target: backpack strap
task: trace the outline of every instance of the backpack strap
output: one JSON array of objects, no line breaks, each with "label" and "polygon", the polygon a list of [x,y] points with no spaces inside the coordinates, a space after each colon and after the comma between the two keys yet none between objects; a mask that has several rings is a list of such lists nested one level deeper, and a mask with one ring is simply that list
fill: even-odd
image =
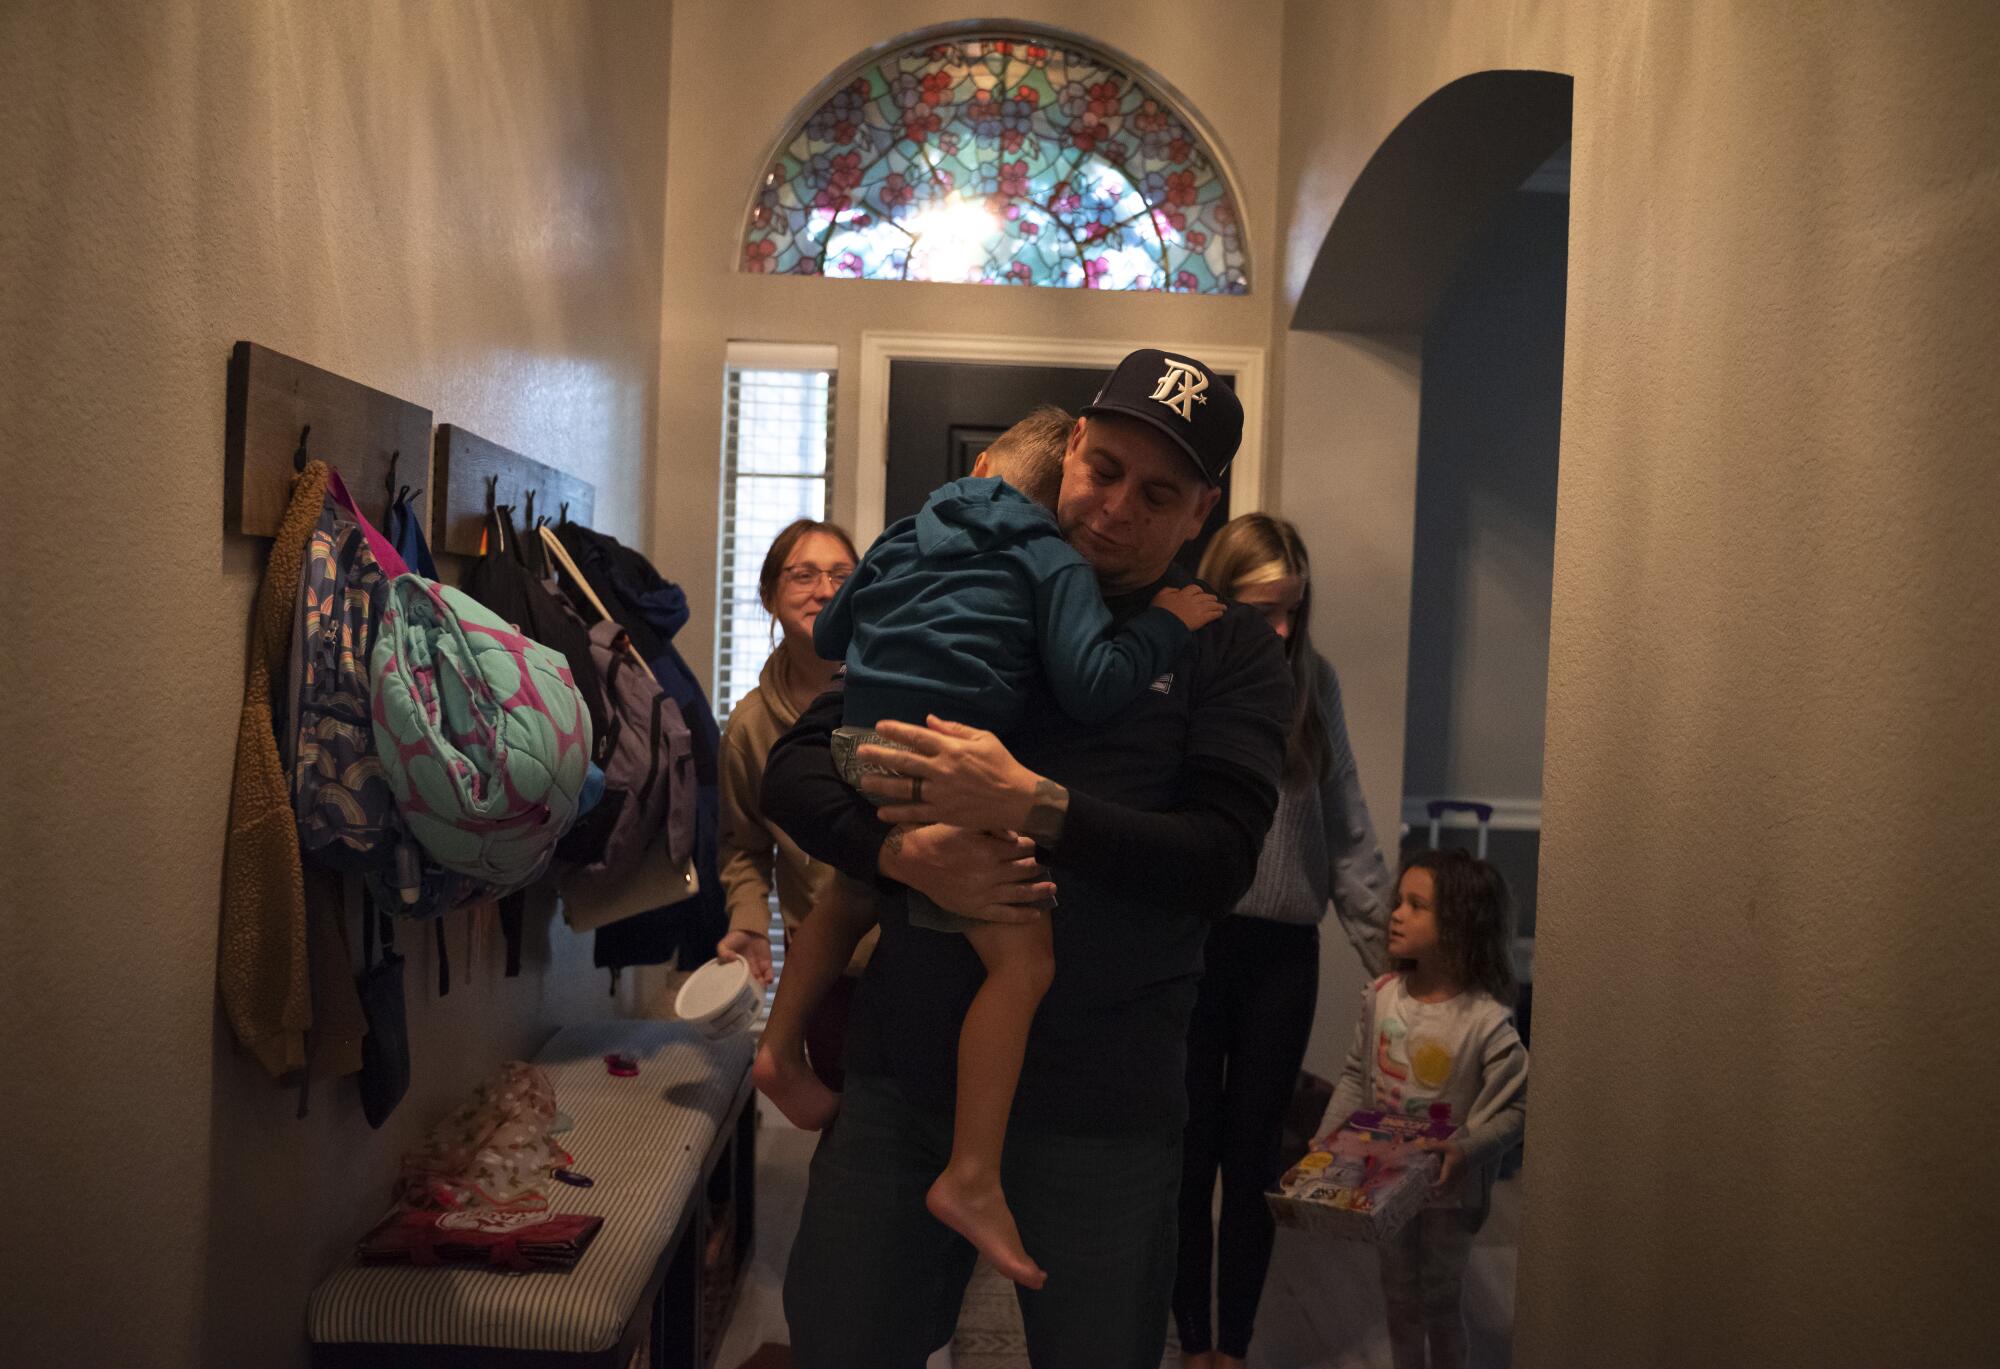
[{"label": "backpack strap", "polygon": [[[308,1025],[301,1033],[303,1063],[299,1073],[298,1092],[295,1120],[304,1120],[309,1114],[309,1099],[313,1062],[313,1048],[315,1041],[313,1025]],[[318,985],[317,977],[311,972],[311,959],[313,952],[313,939],[308,925],[307,934],[307,995],[309,1024],[317,1024],[319,1020]],[[311,899],[307,898],[306,915],[309,920],[312,915]]]},{"label": "backpack strap", "polygon": [[621,672],[629,666],[628,658],[622,653],[614,650],[611,656],[610,664],[602,679],[607,702],[607,721],[606,734],[608,738],[604,753],[607,758],[613,753],[622,731],[622,718],[616,705],[618,680]]},{"label": "backpack strap", "polygon": [[440,997],[447,996],[450,990],[450,965],[444,926],[445,914],[440,912],[433,921],[438,962],[438,993]]},{"label": "backpack strap", "polygon": [[482,556],[499,556],[506,552],[512,539],[511,531],[501,522],[499,506],[487,509],[485,517],[485,529],[480,551]]},{"label": "backpack strap", "polygon": [[537,524],[530,525],[519,545],[524,562],[537,581],[546,581],[552,577],[552,572],[543,538],[539,535],[540,527],[547,523],[545,515]]},{"label": "backpack strap", "polygon": [[357,524],[384,574],[392,578],[409,573],[409,568],[390,542],[373,525],[360,510],[358,505],[348,491],[337,470],[330,469],[328,475],[328,494]]},{"label": "backpack strap", "polygon": [[649,799],[662,767],[662,753],[661,744],[665,709],[669,701],[664,693],[656,690],[652,704],[648,773],[639,793],[639,802],[642,809]]},{"label": "backpack strap", "polygon": [[521,970],[521,962],[525,906],[527,895],[526,890],[519,890],[502,898],[499,902],[499,919],[505,946],[505,977],[519,977]]}]

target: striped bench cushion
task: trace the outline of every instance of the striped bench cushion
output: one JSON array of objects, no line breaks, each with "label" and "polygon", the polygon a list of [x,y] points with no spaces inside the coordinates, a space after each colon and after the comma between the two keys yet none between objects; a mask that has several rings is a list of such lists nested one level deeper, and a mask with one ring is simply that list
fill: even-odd
[{"label": "striped bench cushion", "polygon": [[[308,1331],[312,1341],[450,1345],[590,1353],[616,1344],[675,1228],[750,1065],[754,1045],[747,1033],[710,1043],[684,1022],[612,1021],[564,1028],[536,1058],[553,1080],[558,1107],[574,1119],[574,1130],[557,1138],[575,1157],[575,1169],[595,1181],[591,1188],[553,1184],[552,1211],[600,1214],[606,1221],[573,1271],[511,1277],[482,1269],[349,1265],[320,1284],[308,1303]],[[636,1079],[609,1076],[601,1057],[614,1050],[638,1056],[640,1071]]]}]

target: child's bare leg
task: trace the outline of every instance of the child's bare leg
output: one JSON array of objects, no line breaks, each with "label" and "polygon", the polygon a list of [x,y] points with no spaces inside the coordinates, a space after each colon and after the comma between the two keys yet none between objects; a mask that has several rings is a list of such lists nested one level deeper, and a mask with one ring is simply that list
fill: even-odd
[{"label": "child's bare leg", "polygon": [[1033,1017],[1055,971],[1050,926],[1048,916],[1020,925],[983,923],[965,933],[986,967],[986,977],[967,1012],[959,1037],[957,1092],[952,1155],[947,1167],[926,1195],[931,1213],[973,1243],[1002,1274],[1027,1287],[1041,1288],[1047,1276],[1025,1252],[999,1182],[1006,1127]]},{"label": "child's bare leg", "polygon": [[753,1080],[791,1122],[802,1129],[817,1130],[827,1125],[838,1110],[839,1099],[812,1071],[805,1055],[805,1026],[847,966],[859,941],[876,922],[874,890],[845,876],[835,876],[788,944],[786,962],[752,1069]]}]

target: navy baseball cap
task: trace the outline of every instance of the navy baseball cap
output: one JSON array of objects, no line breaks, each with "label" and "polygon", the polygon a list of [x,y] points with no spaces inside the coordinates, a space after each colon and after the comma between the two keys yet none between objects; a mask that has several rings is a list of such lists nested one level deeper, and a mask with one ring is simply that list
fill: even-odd
[{"label": "navy baseball cap", "polygon": [[1167,436],[1186,454],[1209,485],[1219,485],[1240,444],[1244,418],[1242,407],[1232,390],[1204,364],[1192,358],[1155,349],[1141,349],[1124,357],[1092,402],[1081,409],[1082,416],[1111,415],[1140,420]]}]

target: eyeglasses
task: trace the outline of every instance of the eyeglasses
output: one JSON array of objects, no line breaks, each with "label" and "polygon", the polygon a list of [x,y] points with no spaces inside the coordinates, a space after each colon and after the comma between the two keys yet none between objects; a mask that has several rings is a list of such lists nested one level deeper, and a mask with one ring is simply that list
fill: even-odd
[{"label": "eyeglasses", "polygon": [[852,566],[824,568],[808,563],[784,568],[780,576],[787,586],[803,589],[815,587],[822,577],[828,580],[834,589],[838,590],[852,573]]}]

